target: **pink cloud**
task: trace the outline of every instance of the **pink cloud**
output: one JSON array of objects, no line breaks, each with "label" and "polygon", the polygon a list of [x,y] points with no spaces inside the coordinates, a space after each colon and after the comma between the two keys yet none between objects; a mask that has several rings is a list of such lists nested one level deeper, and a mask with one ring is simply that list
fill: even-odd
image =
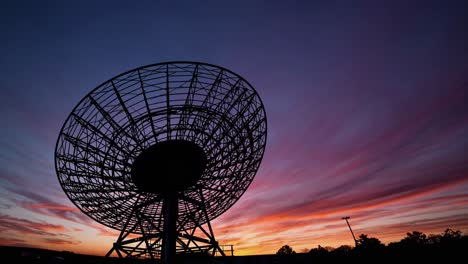
[{"label": "pink cloud", "polygon": [[12,231],[28,235],[28,234],[43,235],[55,236],[57,232],[62,232],[67,229],[62,225],[56,225],[43,222],[37,222],[25,219],[17,218],[6,215],[0,215],[0,230],[4,232],[8,231]]},{"label": "pink cloud", "polygon": [[80,210],[78,208],[74,207],[70,207],[62,205],[53,204],[35,203],[24,203],[22,204],[24,208],[35,209],[50,209],[60,211],[67,211],[80,212]]}]

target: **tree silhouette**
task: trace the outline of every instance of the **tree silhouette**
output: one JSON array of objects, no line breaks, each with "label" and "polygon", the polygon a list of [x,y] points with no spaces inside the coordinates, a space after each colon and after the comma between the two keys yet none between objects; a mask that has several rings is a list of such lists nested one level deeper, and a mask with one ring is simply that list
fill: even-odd
[{"label": "tree silhouette", "polygon": [[402,239],[398,242],[394,242],[390,243],[387,247],[387,251],[393,256],[397,258],[403,259],[407,259],[411,256],[422,256],[427,255],[426,252],[428,249],[429,242],[428,238],[424,233],[417,231],[410,232],[406,233],[407,236]]},{"label": "tree silhouette", "polygon": [[463,235],[461,231],[455,230],[449,228],[437,235],[431,234],[427,235],[419,231],[408,232],[405,237],[398,242],[392,242],[387,246],[378,239],[362,233],[357,240],[357,246],[353,247],[344,245],[335,249],[319,246],[310,250],[308,254],[293,254],[292,248],[286,245],[278,250],[278,254],[276,263],[330,263],[349,262],[372,263],[405,263],[416,259],[416,263],[458,263],[460,259],[466,258],[466,249],[468,249],[468,236]]},{"label": "tree silhouette", "polygon": [[276,254],[279,255],[288,255],[297,253],[289,246],[289,245],[285,245],[283,246],[278,250]]},{"label": "tree silhouette", "polygon": [[439,247],[445,252],[450,252],[452,253],[458,251],[466,252],[468,240],[466,235],[464,238],[460,230],[455,231],[449,228],[448,228],[441,234],[439,243]]},{"label": "tree silhouette", "polygon": [[400,241],[402,242],[410,244],[418,245],[422,245],[427,243],[427,236],[423,233],[418,231],[414,231],[411,233],[407,233],[407,237],[404,238]]},{"label": "tree silhouette", "polygon": [[400,250],[417,250],[422,248],[428,245],[428,240],[427,236],[423,233],[418,231],[414,231],[410,233],[407,233],[407,236],[401,240],[398,244],[391,244],[394,245],[398,245],[396,246],[402,249]]},{"label": "tree silhouette", "polygon": [[337,259],[345,260],[345,259],[350,257],[352,253],[353,248],[351,246],[347,245],[343,245],[331,251],[331,255]]},{"label": "tree silhouette", "polygon": [[318,246],[318,247],[310,250],[309,253],[311,257],[319,262],[321,262],[325,260],[329,255],[330,254],[329,252],[326,248],[319,245]]},{"label": "tree silhouette", "polygon": [[380,249],[385,246],[383,245],[379,239],[371,237],[367,237],[369,236],[365,234],[361,234],[359,237],[359,239],[357,241],[357,247],[355,248],[358,248],[366,250],[371,250]]},{"label": "tree silhouette", "polygon": [[429,236],[428,234],[427,243],[429,245],[438,245],[440,243],[441,239],[442,236],[439,234],[430,234]]},{"label": "tree silhouette", "polygon": [[381,257],[381,253],[385,250],[385,245],[381,243],[379,239],[371,237],[369,237],[365,234],[361,234],[357,240],[357,245],[354,250],[353,250],[356,255],[364,259],[372,260],[373,261],[377,261],[377,259]]},{"label": "tree silhouette", "polygon": [[335,254],[347,254],[352,251],[352,247],[348,245],[342,245],[332,251]]},{"label": "tree silhouette", "polygon": [[449,228],[447,228],[442,235],[442,239],[449,240],[456,240],[461,238],[462,236],[462,232],[458,230],[456,231],[453,230]]},{"label": "tree silhouette", "polygon": [[323,247],[320,245],[319,244],[317,248],[314,248],[312,249],[308,252],[314,255],[319,256],[327,255],[329,251],[329,250],[326,249],[328,248]]}]

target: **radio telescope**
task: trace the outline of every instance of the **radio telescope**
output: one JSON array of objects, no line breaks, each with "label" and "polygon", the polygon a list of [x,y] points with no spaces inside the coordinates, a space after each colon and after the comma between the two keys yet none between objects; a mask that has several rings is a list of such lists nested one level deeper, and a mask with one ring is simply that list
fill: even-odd
[{"label": "radio telescope", "polygon": [[224,253],[214,236],[210,221],[229,209],[244,193],[252,181],[259,167],[264,153],[267,133],[267,123],[265,109],[257,92],[244,78],[225,68],[201,62],[166,62],[141,67],[125,72],[101,84],[86,95],[76,106],[65,121],[57,140],[55,151],[55,166],[59,182],[69,199],[84,213],[101,224],[120,231],[119,236],[106,256],[115,252],[120,257],[142,257],[161,260],[165,263],[174,263],[175,255],[181,253],[195,253],[212,255]]}]

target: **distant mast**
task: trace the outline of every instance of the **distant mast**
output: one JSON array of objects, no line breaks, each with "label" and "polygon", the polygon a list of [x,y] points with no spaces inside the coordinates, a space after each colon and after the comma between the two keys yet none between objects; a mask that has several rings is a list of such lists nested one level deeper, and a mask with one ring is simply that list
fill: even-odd
[{"label": "distant mast", "polygon": [[352,230],[350,225],[348,221],[349,218],[350,220],[350,217],[348,216],[340,218],[344,220],[345,220],[348,226],[351,233],[356,247],[358,244],[358,243]]}]

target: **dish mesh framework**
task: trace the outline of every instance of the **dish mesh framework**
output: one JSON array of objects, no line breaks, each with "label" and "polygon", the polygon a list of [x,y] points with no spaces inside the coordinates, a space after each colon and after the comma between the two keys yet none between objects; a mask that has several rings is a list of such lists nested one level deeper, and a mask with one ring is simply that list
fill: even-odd
[{"label": "dish mesh framework", "polygon": [[167,62],[142,67],[128,71],[103,83],[86,95],[76,106],[65,121],[58,138],[55,151],[55,165],[60,184],[71,201],[84,213],[103,225],[119,230],[143,235],[160,232],[164,224],[162,194],[140,191],[131,179],[131,166],[142,151],[159,142],[176,139],[193,142],[202,148],[207,158],[207,165],[197,183],[178,193],[178,211],[177,228],[179,232],[191,230],[210,221],[223,213],[237,201],[250,185],[258,169],[264,153],[267,134],[266,113],[260,97],[252,86],[239,75],[219,66],[196,62]]}]

